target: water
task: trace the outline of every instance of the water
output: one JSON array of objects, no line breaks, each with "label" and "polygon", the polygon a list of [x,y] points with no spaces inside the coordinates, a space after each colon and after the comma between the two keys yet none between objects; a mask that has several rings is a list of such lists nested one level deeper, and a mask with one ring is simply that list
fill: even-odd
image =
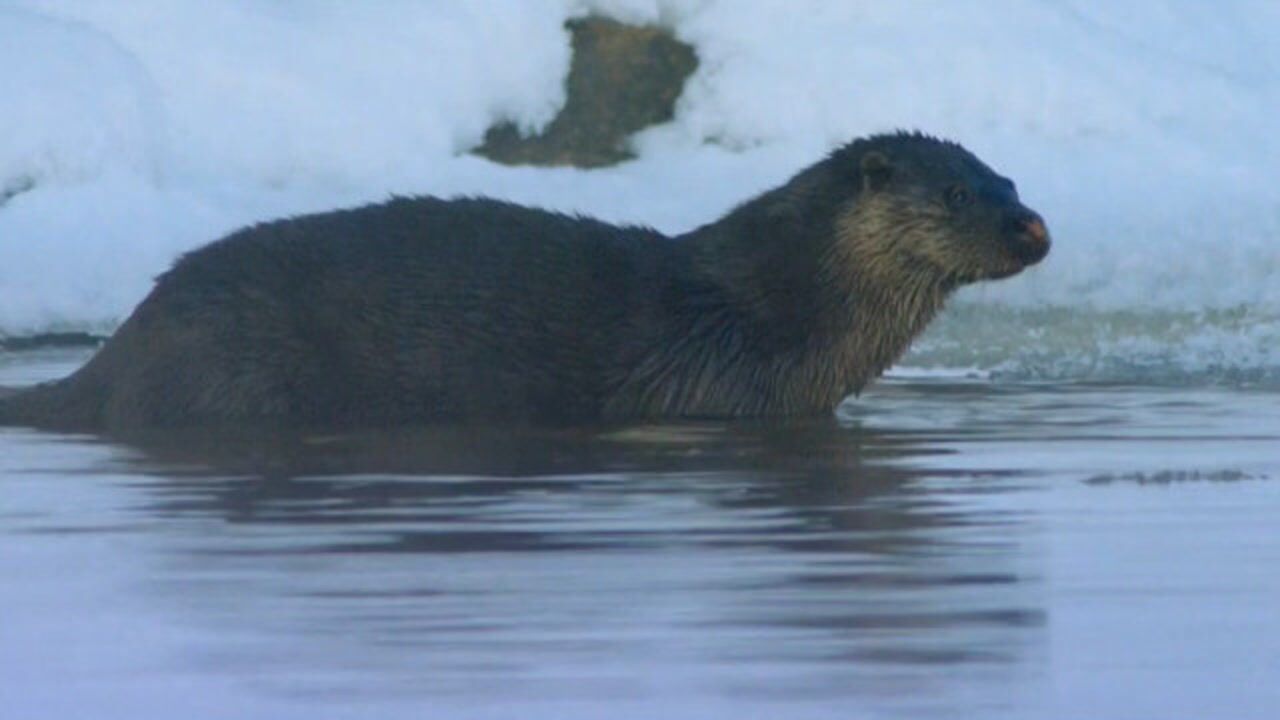
[{"label": "water", "polygon": [[[883,383],[828,422],[603,428],[577,432],[422,430],[335,436],[156,434],[112,441],[0,428],[0,717],[545,718],[1205,717],[1272,718],[1280,704],[1280,394],[1220,388],[1112,386],[901,377]],[[60,375],[84,358],[73,352],[0,356],[0,385]]]}]

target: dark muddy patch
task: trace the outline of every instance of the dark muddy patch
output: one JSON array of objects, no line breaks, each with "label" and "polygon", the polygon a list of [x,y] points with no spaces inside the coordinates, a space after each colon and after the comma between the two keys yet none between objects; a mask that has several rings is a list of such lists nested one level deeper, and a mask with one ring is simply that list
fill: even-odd
[{"label": "dark muddy patch", "polygon": [[6,180],[0,184],[0,207],[4,206],[15,197],[34,189],[36,185],[35,179],[27,175],[22,175]]},{"label": "dark muddy patch", "polygon": [[677,39],[666,29],[654,26],[632,26],[599,16],[569,21],[566,26],[571,35],[573,57],[566,83],[566,104],[543,132],[532,136],[522,135],[516,124],[506,121],[492,127],[475,153],[501,163],[515,165],[598,167],[616,164],[635,157],[626,144],[631,135],[644,128],[672,120],[675,104],[699,61],[693,48]]}]

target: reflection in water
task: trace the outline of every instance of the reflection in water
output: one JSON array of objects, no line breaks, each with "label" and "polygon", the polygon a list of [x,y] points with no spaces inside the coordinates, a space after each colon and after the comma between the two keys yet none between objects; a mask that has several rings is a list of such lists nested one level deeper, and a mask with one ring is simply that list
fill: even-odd
[{"label": "reflection in water", "polygon": [[1280,654],[1275,516],[1280,504],[1280,406],[1274,393],[1198,388],[1027,385],[923,380],[885,383],[842,410],[842,423],[673,425],[568,431],[423,429],[347,435],[165,433],[107,441],[0,430],[0,717],[77,717],[89,709],[120,717],[420,718],[1017,717],[1273,717],[1280,695],[1267,676]]},{"label": "reflection in water", "polygon": [[964,497],[1011,490],[1016,477],[969,477],[942,494],[929,483],[958,479],[911,470],[911,461],[940,451],[912,436],[815,423],[784,425],[683,425],[559,432],[426,429],[336,436],[160,434],[128,439],[133,450],[114,470],[142,480],[143,515],[164,523],[163,566],[148,583],[178,617],[246,640],[212,664],[274,692],[451,698],[461,707],[510,700],[724,697],[819,703],[841,698],[945,710],[953,700],[944,691],[984,677],[998,688],[1014,682],[1043,643],[1044,620],[1020,515],[969,507]]}]

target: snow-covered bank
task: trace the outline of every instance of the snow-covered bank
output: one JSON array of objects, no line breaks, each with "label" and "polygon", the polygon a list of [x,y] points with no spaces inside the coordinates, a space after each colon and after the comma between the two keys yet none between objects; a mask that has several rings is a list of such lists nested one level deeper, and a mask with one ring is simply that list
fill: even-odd
[{"label": "snow-covered bank", "polygon": [[[1188,374],[1274,376],[1280,363],[1280,137],[1273,130],[1280,94],[1280,5],[1263,1],[1140,0],[1106,7],[1093,3],[774,2],[767,0],[551,0],[484,3],[342,3],[14,0],[0,8],[0,189],[35,184],[0,206],[0,334],[113,327],[175,255],[249,221],[379,199],[390,193],[485,194],[678,231],[705,221],[855,135],[912,126],[960,140],[1019,183],[1024,198],[1046,215],[1058,241],[1048,262],[1020,278],[964,292],[959,310],[933,330],[912,362],[1002,368],[1026,375],[1113,376],[1116,367]],[[702,61],[670,125],[641,134],[636,162],[597,171],[512,169],[464,155],[493,121],[508,117],[535,128],[555,115],[570,54],[563,19],[592,10],[668,25],[697,48]]]}]

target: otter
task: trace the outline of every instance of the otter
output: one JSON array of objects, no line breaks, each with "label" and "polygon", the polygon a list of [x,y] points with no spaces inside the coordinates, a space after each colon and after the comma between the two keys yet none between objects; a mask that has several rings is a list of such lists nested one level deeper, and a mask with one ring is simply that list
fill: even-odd
[{"label": "otter", "polygon": [[0,423],[87,430],[210,425],[363,426],[476,421],[552,424],[679,418],[732,418],[825,414],[891,366],[957,287],[1010,276],[1045,258],[1051,242],[1043,220],[1020,201],[1014,185],[958,144],[913,131],[859,138],[711,223],[677,237],[488,199],[393,198],[386,203],[284,219],[248,227],[181,257],[88,363],[69,377],[0,398]]}]

